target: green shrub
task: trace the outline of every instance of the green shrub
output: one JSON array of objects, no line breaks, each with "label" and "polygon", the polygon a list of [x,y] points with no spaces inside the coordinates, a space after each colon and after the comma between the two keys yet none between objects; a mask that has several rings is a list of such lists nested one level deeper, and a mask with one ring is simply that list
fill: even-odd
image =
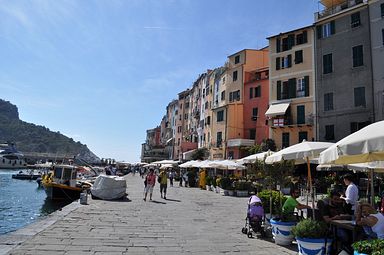
[{"label": "green shrub", "polygon": [[380,239],[376,239],[372,240],[364,240],[353,243],[352,246],[354,250],[360,253],[371,255],[384,255],[384,240]]},{"label": "green shrub", "polygon": [[272,214],[275,215],[280,215],[281,213],[280,198],[281,196],[282,203],[281,201],[282,206],[287,198],[277,191],[264,190],[260,192],[258,192],[257,196],[261,199],[264,209],[265,213],[270,213],[270,195],[272,192]]},{"label": "green shrub", "polygon": [[311,238],[315,239],[320,238],[325,238],[327,235],[328,228],[325,222],[318,221],[310,219],[306,219],[301,221],[292,229],[292,234],[297,237],[304,238]]},{"label": "green shrub", "polygon": [[232,186],[232,182],[230,178],[228,177],[224,177],[220,179],[220,185],[219,185],[222,189],[229,190],[233,189]]},{"label": "green shrub", "polygon": [[206,185],[210,186],[210,184],[211,186],[213,182],[213,178],[211,176],[207,175],[205,178]]},{"label": "green shrub", "polygon": [[253,183],[249,182],[248,182],[244,180],[240,180],[236,182],[235,185],[235,189],[238,190],[242,190],[242,191],[244,190],[249,191],[251,188],[251,184]]}]

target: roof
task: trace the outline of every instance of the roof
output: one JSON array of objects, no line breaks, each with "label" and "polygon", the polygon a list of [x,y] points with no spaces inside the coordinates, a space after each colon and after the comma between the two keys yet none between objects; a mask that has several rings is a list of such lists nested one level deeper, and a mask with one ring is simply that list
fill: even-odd
[{"label": "roof", "polygon": [[280,33],[280,34],[275,35],[267,37],[266,39],[268,39],[268,40],[275,37],[282,36],[282,35],[291,33],[301,30],[307,29],[315,26],[313,25],[308,25],[310,26],[303,27],[289,31]]}]

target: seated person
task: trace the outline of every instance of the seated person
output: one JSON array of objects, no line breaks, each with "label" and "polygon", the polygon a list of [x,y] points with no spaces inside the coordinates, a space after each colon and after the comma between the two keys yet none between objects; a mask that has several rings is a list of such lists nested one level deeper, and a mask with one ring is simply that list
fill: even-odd
[{"label": "seated person", "polygon": [[297,189],[291,189],[290,194],[291,195],[285,202],[282,208],[283,220],[286,221],[296,221],[298,220],[294,213],[295,208],[299,210],[304,209],[309,209],[312,207],[305,205],[301,204],[296,200],[300,195],[300,191]]},{"label": "seated person", "polygon": [[336,191],[332,190],[329,198],[326,198],[323,200],[318,201],[317,206],[321,214],[324,221],[328,223],[333,220],[350,220],[352,216],[348,214],[346,209],[344,205],[344,201],[340,198],[340,194]]},{"label": "seated person", "polygon": [[364,204],[359,205],[357,209],[357,211],[356,224],[362,226],[368,238],[375,238],[384,239],[384,216],[379,212],[377,212],[373,206],[367,203],[362,203]]}]

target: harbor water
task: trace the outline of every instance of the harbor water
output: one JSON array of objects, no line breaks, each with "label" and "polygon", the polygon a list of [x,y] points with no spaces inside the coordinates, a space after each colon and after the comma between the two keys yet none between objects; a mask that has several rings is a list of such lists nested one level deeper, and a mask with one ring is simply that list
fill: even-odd
[{"label": "harbor water", "polygon": [[8,233],[24,227],[66,205],[71,202],[60,202],[62,203],[53,202],[47,198],[44,189],[38,186],[37,182],[33,180],[22,180],[12,179],[12,174],[17,174],[19,170],[6,170],[0,169],[0,235]]}]

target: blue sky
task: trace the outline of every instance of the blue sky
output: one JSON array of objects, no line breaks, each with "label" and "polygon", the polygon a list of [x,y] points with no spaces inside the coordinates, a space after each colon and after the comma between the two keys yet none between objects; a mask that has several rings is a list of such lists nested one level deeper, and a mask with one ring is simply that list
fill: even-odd
[{"label": "blue sky", "polygon": [[89,0],[54,0],[0,0],[0,97],[18,106],[21,120],[44,126],[53,131],[58,131],[86,145],[100,157],[133,162],[139,161],[141,145],[145,140],[146,130],[159,125],[167,104],[176,97],[178,92],[190,87],[199,74],[224,64],[227,56],[245,48],[256,49],[268,45],[266,37],[312,24],[314,15],[319,7],[316,0],[271,0],[267,1],[247,0]]}]

